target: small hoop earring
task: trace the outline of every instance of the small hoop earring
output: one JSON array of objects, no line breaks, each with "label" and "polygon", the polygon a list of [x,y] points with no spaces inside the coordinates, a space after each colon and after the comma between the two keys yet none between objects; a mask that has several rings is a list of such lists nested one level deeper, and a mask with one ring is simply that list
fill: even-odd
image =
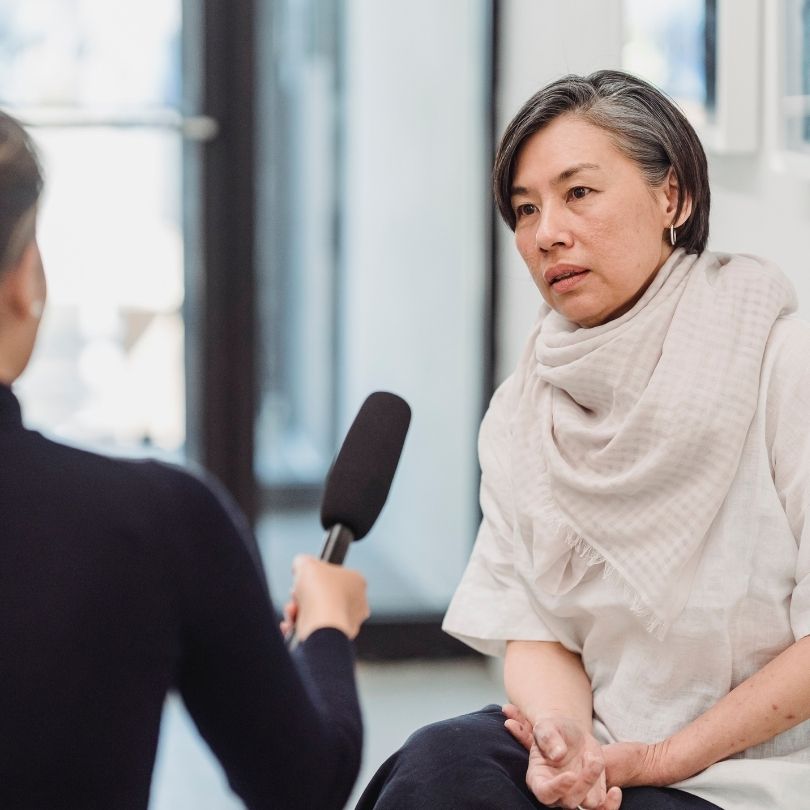
[{"label": "small hoop earring", "polygon": [[670,224],[670,239],[672,246],[675,246],[677,238],[675,229],[674,224]]}]

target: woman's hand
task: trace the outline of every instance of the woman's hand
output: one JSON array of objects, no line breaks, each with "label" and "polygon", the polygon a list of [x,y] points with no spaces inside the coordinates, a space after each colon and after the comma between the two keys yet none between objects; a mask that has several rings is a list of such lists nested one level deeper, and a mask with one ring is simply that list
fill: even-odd
[{"label": "woman's hand", "polygon": [[504,724],[507,729],[517,741],[521,743],[526,750],[529,752],[534,741],[531,724],[520,709],[515,705],[510,703],[502,706],[502,712],[507,718]]},{"label": "woman's hand", "polygon": [[326,627],[339,629],[352,639],[356,637],[363,622],[370,614],[368,603],[366,599],[366,582],[358,572],[325,562],[308,555],[297,555],[293,561],[293,576],[292,597],[284,607],[284,619],[281,624],[281,630],[285,634],[294,626],[298,636],[302,641],[315,630]]},{"label": "woman's hand", "polygon": [[292,595],[292,587],[290,590],[290,597],[283,607],[283,618],[280,624],[281,633],[285,636],[294,629],[298,612],[298,605]]},{"label": "woman's hand", "polygon": [[536,798],[545,805],[567,808],[581,807],[590,810],[618,810],[621,803],[621,790],[616,786],[607,791],[604,761],[600,744],[573,719],[561,717],[542,718],[532,727],[520,710],[511,703],[502,708],[507,719],[504,725],[530,753],[526,781]]}]

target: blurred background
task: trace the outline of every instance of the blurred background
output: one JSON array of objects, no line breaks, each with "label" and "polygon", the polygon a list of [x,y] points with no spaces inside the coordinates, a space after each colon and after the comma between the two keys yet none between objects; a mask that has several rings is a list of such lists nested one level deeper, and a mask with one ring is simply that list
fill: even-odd
[{"label": "blurred background", "polygon": [[[47,178],[39,235],[49,281],[49,303],[35,360],[17,386],[28,425],[70,443],[114,454],[147,455],[206,466],[224,482],[253,521],[276,602],[286,597],[292,555],[320,548],[318,509],[324,474],[359,405],[371,390],[390,389],[409,400],[415,416],[389,502],[370,537],[351,550],[350,563],[366,573],[374,616],[358,640],[360,682],[368,730],[362,782],[416,726],[503,699],[498,665],[473,656],[440,632],[441,616],[463,571],[478,525],[476,431],[492,389],[510,372],[540,301],[490,203],[488,175],[497,136],[528,95],[564,73],[619,66],[652,80],[675,98],[695,124],[709,153],[713,203],[710,248],[761,254],[779,263],[796,284],[805,313],[810,301],[810,0],[353,0],[0,0],[0,104],[28,123],[42,152]],[[180,706],[172,697],[167,704],[152,798],[153,808],[216,810],[240,807]]]}]

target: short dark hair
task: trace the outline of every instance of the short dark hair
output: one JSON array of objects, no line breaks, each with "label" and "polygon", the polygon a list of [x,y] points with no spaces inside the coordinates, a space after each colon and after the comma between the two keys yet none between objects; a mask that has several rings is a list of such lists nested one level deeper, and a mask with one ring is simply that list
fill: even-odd
[{"label": "short dark hair", "polygon": [[18,231],[27,215],[36,205],[43,189],[43,175],[36,149],[30,137],[21,124],[13,117],[0,110],[0,274],[16,261],[28,240],[21,240]]},{"label": "short dark hair", "polygon": [[661,185],[671,166],[677,179],[680,192],[675,219],[681,214],[686,198],[692,199],[691,215],[677,230],[677,244],[689,253],[700,253],[705,249],[709,230],[710,195],[706,155],[694,129],[680,110],[666,95],[646,81],[618,70],[602,70],[586,76],[568,75],[544,87],[527,101],[507,127],[497,150],[493,171],[493,189],[496,203],[503,218],[513,231],[517,225],[511,202],[511,191],[516,160],[521,147],[528,138],[561,115],[571,113],[609,133],[620,151],[636,163],[651,186]]}]

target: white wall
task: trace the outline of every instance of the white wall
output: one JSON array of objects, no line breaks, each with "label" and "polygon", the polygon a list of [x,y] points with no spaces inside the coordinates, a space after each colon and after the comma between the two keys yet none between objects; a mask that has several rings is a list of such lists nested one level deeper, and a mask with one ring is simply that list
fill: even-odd
[{"label": "white wall", "polygon": [[715,250],[758,254],[774,261],[786,272],[796,286],[802,315],[810,316],[810,173],[806,164],[800,169],[783,159],[780,140],[780,77],[784,48],[780,40],[782,2],[766,0],[761,6],[762,18],[760,64],[760,146],[755,154],[739,157],[709,156],[710,180],[712,192],[712,211],[709,246]]},{"label": "white wall", "polygon": [[[483,150],[486,119],[485,4],[476,0],[408,0],[350,0],[346,5],[348,19],[346,81],[344,232],[343,353],[341,414],[346,425],[370,390],[387,389],[406,397],[413,409],[413,423],[389,501],[370,539],[352,552],[352,561],[362,566],[365,555],[383,555],[392,573],[386,591],[371,599],[379,612],[444,610],[466,562],[476,529],[477,464],[475,438],[482,405],[482,330],[484,303],[487,160]],[[407,584],[408,593],[394,594],[394,576]],[[383,577],[369,577],[370,588],[379,587]]]},{"label": "white wall", "polygon": [[[778,263],[797,286],[802,314],[810,315],[810,173],[801,173],[792,164],[780,166],[779,141],[779,74],[784,51],[778,39],[782,3],[764,0],[762,8],[760,87],[750,89],[760,97],[760,147],[753,155],[732,157],[709,154],[712,207],[709,247],[718,251],[757,253]],[[504,8],[499,116],[503,128],[522,103],[540,86],[568,72],[586,73],[596,69],[620,67],[622,38],[621,0],[576,0],[563,3],[552,0],[506,0]],[[502,379],[513,367],[540,300],[511,244],[511,234],[504,226],[501,230],[501,324],[498,375]]]}]

